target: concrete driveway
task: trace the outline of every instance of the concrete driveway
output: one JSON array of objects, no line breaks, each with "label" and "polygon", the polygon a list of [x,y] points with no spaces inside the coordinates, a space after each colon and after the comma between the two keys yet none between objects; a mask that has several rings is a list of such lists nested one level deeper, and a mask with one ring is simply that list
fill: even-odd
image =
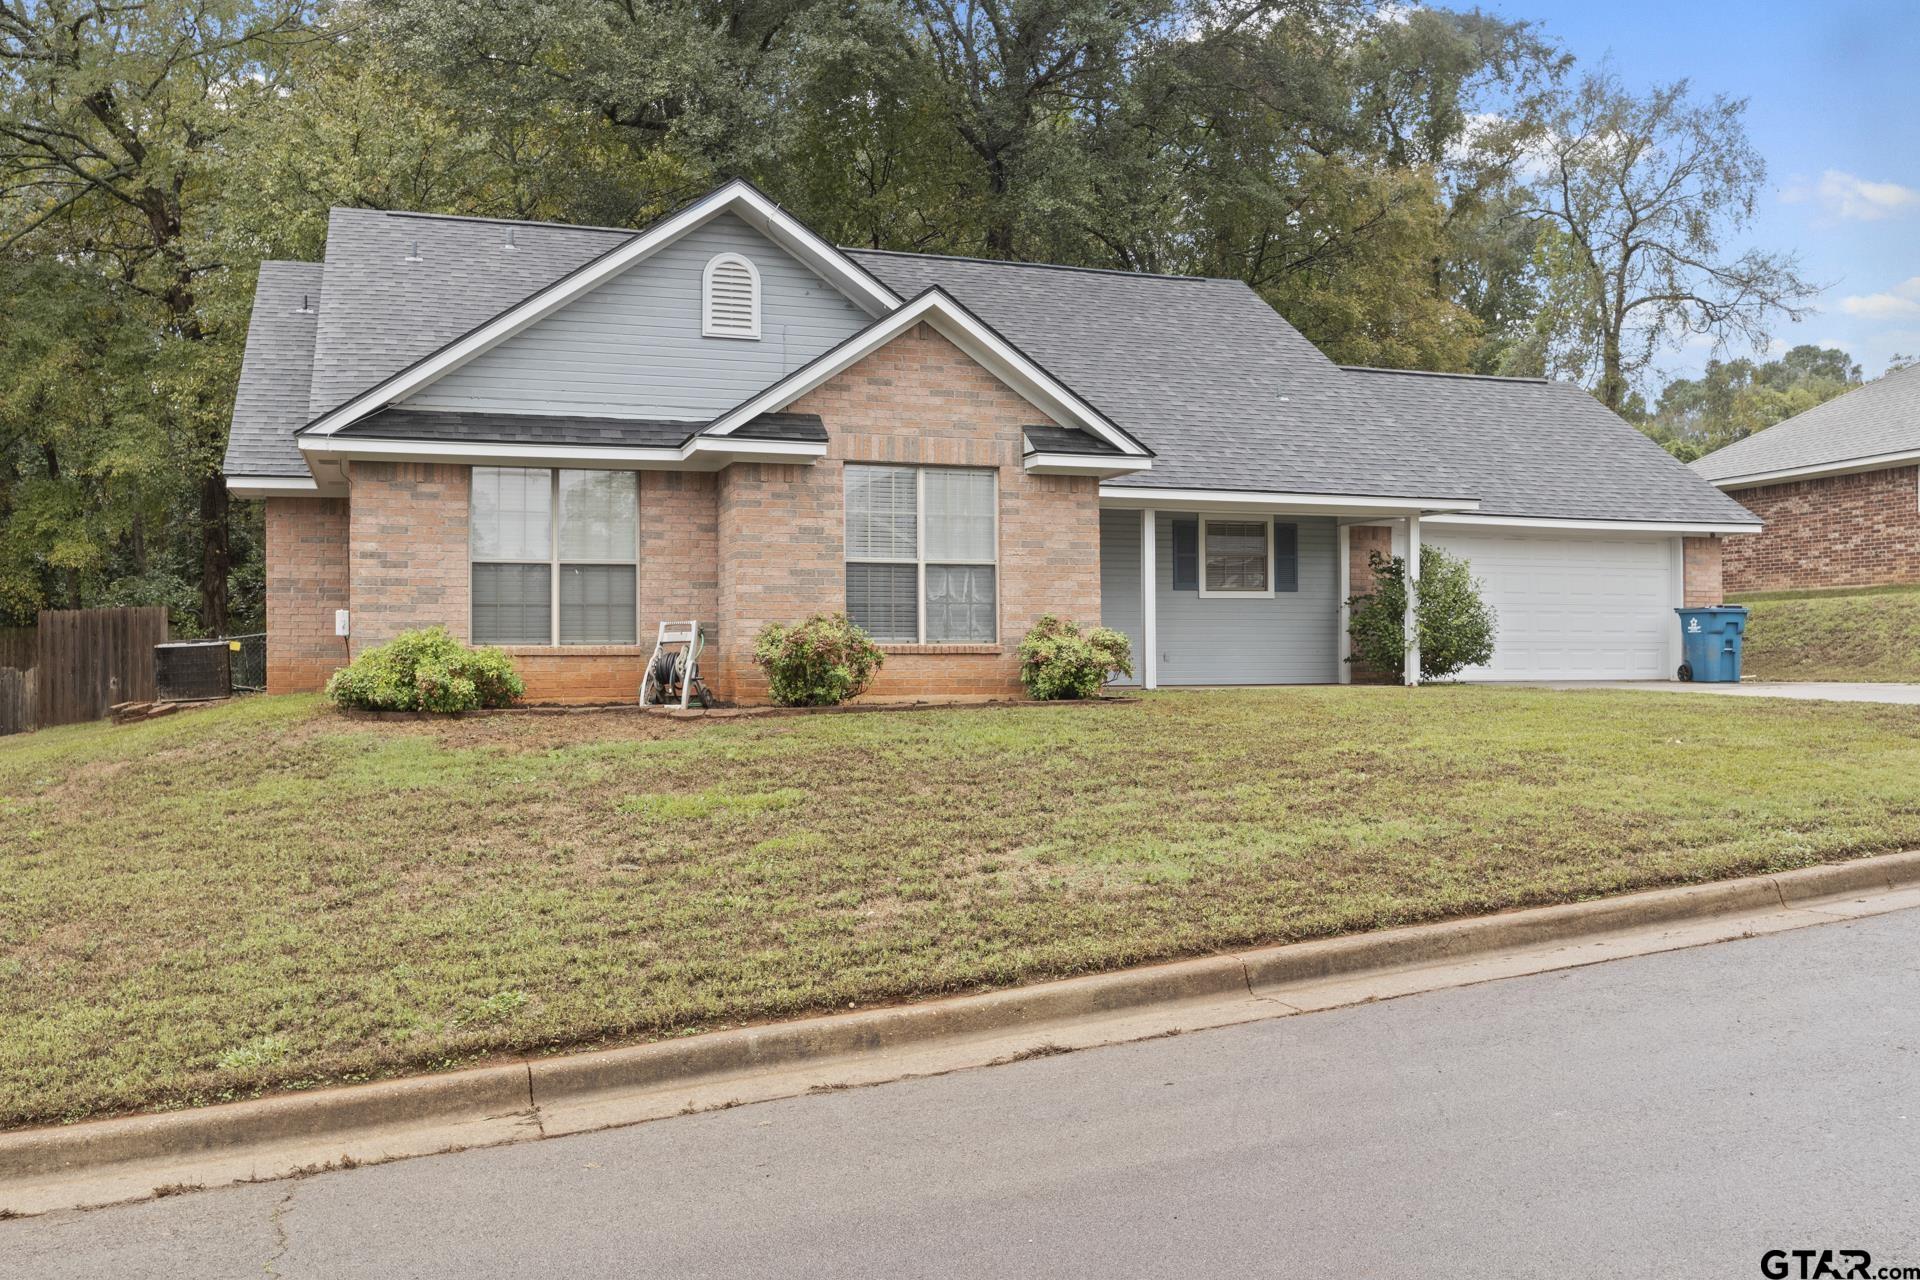
[{"label": "concrete driveway", "polygon": [[1920,684],[1821,682],[1744,682],[1735,684],[1668,681],[1566,681],[1562,682],[1540,682],[1531,686],[1564,690],[1606,689],[1744,697],[1777,698],[1912,705],[1920,705]]}]

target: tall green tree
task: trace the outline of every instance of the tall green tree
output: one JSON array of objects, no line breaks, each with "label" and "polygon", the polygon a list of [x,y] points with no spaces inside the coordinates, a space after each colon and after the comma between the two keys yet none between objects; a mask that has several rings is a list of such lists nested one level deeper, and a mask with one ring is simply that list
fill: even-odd
[{"label": "tall green tree", "polygon": [[220,144],[253,103],[273,94],[279,54],[284,45],[310,31],[311,0],[129,0],[111,5],[86,0],[0,0],[0,248],[61,257],[90,267],[147,305],[156,346],[147,376],[160,391],[159,407],[197,500],[200,623],[211,631],[228,626],[229,500],[219,472],[238,345],[230,339],[222,350],[202,302],[206,280],[228,266],[212,249],[205,216],[217,197]]},{"label": "tall green tree", "polygon": [[1681,459],[1689,461],[1798,414],[1862,384],[1862,368],[1842,350],[1802,344],[1775,360],[1760,362],[1744,359],[1710,361],[1700,377],[1674,379],[1664,387],[1641,428]]},{"label": "tall green tree", "polygon": [[1720,95],[1696,101],[1685,80],[1633,95],[1613,75],[1588,75],[1550,112],[1536,144],[1532,196],[1515,213],[1549,228],[1535,263],[1561,304],[1540,310],[1528,345],[1511,362],[1543,372],[1581,376],[1608,407],[1619,411],[1658,352],[1693,334],[1723,345],[1739,340],[1762,346],[1775,319],[1799,320],[1817,289],[1801,276],[1795,258],[1754,249],[1730,252],[1727,241],[1748,227],[1767,169],[1744,131],[1745,100]]}]

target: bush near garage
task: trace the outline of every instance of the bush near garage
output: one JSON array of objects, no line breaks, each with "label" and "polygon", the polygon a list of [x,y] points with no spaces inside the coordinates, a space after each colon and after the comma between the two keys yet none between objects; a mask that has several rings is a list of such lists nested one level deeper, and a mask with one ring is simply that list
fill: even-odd
[{"label": "bush near garage", "polygon": [[[1485,664],[1493,658],[1497,614],[1481,596],[1481,584],[1472,576],[1469,562],[1428,543],[1421,547],[1420,579],[1417,590],[1416,621],[1420,643],[1420,675],[1423,680],[1442,680],[1467,667]],[[1404,622],[1407,594],[1405,557],[1386,557],[1375,551],[1368,556],[1374,592],[1349,598],[1351,650],[1348,662],[1399,678],[1403,677],[1407,648]]]}]

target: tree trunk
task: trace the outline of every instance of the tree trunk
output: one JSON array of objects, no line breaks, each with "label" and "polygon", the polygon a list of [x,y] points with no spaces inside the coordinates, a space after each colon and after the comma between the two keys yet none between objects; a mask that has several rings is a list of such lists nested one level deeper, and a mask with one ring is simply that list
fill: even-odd
[{"label": "tree trunk", "polygon": [[229,497],[222,474],[216,470],[203,477],[200,483],[199,519],[203,550],[200,581],[200,624],[208,635],[225,635],[229,626],[228,580],[231,563],[229,527]]},{"label": "tree trunk", "polygon": [[1600,399],[1605,406],[1616,413],[1620,412],[1629,388],[1624,374],[1620,332],[1610,327],[1603,337],[1603,368],[1600,387]]}]

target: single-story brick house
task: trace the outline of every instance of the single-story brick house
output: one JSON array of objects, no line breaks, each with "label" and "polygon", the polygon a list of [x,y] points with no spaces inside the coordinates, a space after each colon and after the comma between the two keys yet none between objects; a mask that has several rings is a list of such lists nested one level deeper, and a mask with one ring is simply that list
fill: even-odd
[{"label": "single-story brick house", "polygon": [[1693,469],[1765,521],[1765,532],[1727,545],[1724,566],[1726,590],[1740,591],[1920,584],[1920,366],[1909,365],[1697,460]]},{"label": "single-story brick house", "polygon": [[1497,654],[1477,678],[1663,677],[1678,664],[1675,604],[1719,600],[1722,536],[1753,531],[1759,522],[1573,385],[1336,367],[1241,282],[834,248],[746,183],[732,182],[641,232],[337,208],[322,263],[270,262],[260,276],[225,470],[233,494],[266,500],[269,688],[314,689],[353,652],[428,623],[508,648],[538,700],[633,698],[658,619],[698,618],[710,635],[708,674],[721,695],[750,701],[765,689],[749,659],[757,630],[823,610],[848,610],[890,653],[874,695],[1014,693],[1019,638],[1046,611],[1127,631],[1145,685],[1343,681],[1343,598],[1364,579],[1367,551],[1437,541],[1468,555],[1501,614]]}]

